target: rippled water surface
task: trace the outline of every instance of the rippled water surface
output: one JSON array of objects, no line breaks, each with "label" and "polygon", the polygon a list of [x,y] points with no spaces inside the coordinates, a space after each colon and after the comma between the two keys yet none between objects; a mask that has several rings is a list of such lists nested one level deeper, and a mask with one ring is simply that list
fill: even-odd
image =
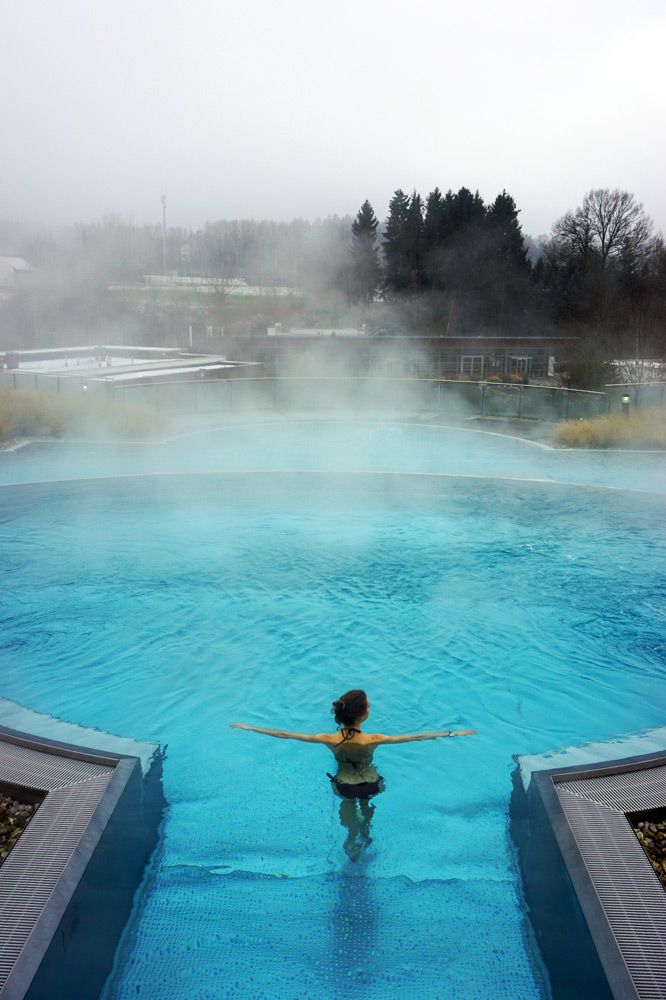
[{"label": "rippled water surface", "polygon": [[[394,998],[532,998],[548,994],[527,934],[507,830],[513,753],[536,753],[663,725],[666,664],[666,518],[659,498],[551,484],[365,476],[319,480],[306,476],[179,476],[11,487],[0,490],[0,525],[6,585],[0,594],[3,695],[38,710],[89,726],[168,744],[164,789],[170,804],[163,843],[107,998],[338,998],[360,991],[371,1000]],[[371,729],[390,732],[469,726],[479,729],[478,737],[381,748],[376,756],[388,790],[376,800],[371,841],[355,863],[344,854],[337,806],[324,774],[332,762],[327,750],[228,729],[233,720],[297,730],[328,730],[330,700],[350,686],[366,687],[372,700]]]}]

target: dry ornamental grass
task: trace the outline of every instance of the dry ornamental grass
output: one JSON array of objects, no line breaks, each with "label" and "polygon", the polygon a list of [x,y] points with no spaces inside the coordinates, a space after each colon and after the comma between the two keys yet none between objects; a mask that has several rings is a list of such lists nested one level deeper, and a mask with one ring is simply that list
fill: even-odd
[{"label": "dry ornamental grass", "polygon": [[646,408],[633,410],[630,414],[615,413],[589,419],[566,421],[557,425],[554,435],[555,444],[572,448],[616,448],[659,449],[666,448],[666,408]]},{"label": "dry ornamental grass", "polygon": [[120,405],[96,400],[92,398],[66,397],[58,395],[22,390],[8,390],[0,392],[0,441],[21,437],[56,438],[70,437],[97,438],[119,438],[140,439],[153,437],[162,433],[166,426],[166,418],[146,407]]}]

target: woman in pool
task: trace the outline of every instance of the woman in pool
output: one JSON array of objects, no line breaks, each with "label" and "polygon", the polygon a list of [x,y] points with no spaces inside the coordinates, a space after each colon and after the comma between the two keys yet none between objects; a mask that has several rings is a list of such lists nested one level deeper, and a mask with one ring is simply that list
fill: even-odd
[{"label": "woman in pool", "polygon": [[339,727],[336,733],[305,734],[250,726],[242,723],[231,723],[232,727],[280,738],[324,745],[333,753],[337,763],[336,775],[328,774],[334,793],[343,800],[340,804],[340,819],[348,834],[345,844],[345,852],[355,861],[363,847],[355,841],[358,835],[366,842],[370,841],[370,823],[374,809],[369,800],[384,790],[384,783],[373,762],[374,749],[378,746],[475,734],[474,730],[450,730],[393,736],[375,733],[362,733],[361,726],[369,718],[370,704],[364,691],[355,689],[347,692],[333,703],[332,712]]}]

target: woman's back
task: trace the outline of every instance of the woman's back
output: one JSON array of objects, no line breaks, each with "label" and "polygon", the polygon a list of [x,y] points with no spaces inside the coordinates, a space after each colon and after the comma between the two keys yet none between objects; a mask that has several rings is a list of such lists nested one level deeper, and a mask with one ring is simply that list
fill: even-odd
[{"label": "woman's back", "polygon": [[377,780],[377,773],[373,764],[374,745],[365,734],[361,734],[358,730],[342,729],[340,742],[330,747],[338,763],[338,777],[346,782],[355,783],[371,782]]}]

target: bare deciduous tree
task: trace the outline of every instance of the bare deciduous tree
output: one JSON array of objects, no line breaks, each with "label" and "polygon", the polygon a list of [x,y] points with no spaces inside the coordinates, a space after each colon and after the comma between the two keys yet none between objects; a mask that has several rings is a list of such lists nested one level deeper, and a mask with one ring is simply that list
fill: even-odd
[{"label": "bare deciduous tree", "polygon": [[585,197],[582,204],[573,212],[568,212],[553,225],[552,239],[564,250],[577,255],[597,254],[603,271],[611,258],[623,258],[628,261],[644,260],[655,249],[656,241],[652,221],[634,195],[626,191],[603,189],[592,189]]},{"label": "bare deciduous tree", "polygon": [[[662,382],[666,381],[666,367],[663,362],[649,357],[639,357],[640,345],[636,343],[636,358],[617,360],[613,362],[615,377],[620,383],[637,383]],[[645,349],[649,353],[653,348],[648,344]]]}]

